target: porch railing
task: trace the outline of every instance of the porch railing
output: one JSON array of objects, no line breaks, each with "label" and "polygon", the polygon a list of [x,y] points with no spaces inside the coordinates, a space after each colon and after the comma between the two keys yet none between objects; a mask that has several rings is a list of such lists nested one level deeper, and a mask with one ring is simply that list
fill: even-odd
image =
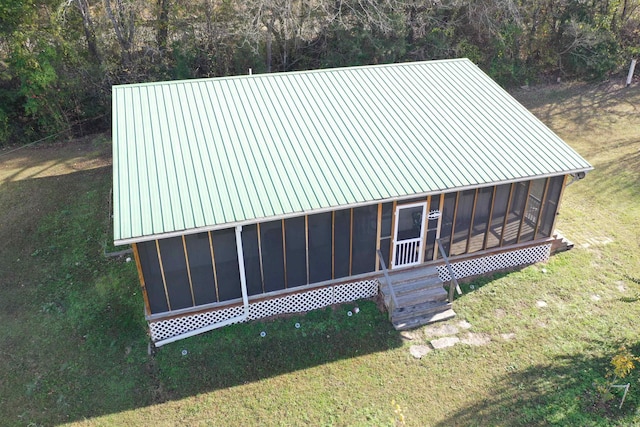
[{"label": "porch railing", "polygon": [[541,200],[537,198],[532,195],[529,195],[529,199],[527,207],[527,211],[525,217],[531,224],[535,225],[538,221],[538,217],[541,207]]},{"label": "porch railing", "polygon": [[456,289],[459,295],[462,293],[454,273],[453,269],[445,252],[440,238],[436,239],[436,244],[448,270],[451,279],[449,285],[449,302],[453,302],[454,293],[454,289]]},{"label": "porch railing", "polygon": [[[398,306],[396,297],[394,289],[390,279],[386,265],[383,258],[384,258],[379,248],[376,250],[382,269],[391,297],[394,308]],[[394,309],[390,309],[389,312],[391,313]]]}]

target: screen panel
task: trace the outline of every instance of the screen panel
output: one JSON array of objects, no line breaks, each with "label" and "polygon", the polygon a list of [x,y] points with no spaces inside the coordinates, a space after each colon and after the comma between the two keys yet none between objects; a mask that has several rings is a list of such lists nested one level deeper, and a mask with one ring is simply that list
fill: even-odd
[{"label": "screen panel", "polygon": [[175,237],[158,240],[160,251],[160,255],[171,309],[176,310],[191,307],[193,306],[193,302],[183,245],[182,237]]},{"label": "screen panel", "polygon": [[307,257],[306,248],[306,243],[305,216],[300,217],[290,218],[284,220],[285,228],[286,273],[287,275],[287,288],[301,286],[307,284],[307,268],[306,261]]},{"label": "screen panel", "polygon": [[335,254],[334,263],[334,278],[349,277],[350,252],[351,220],[351,210],[349,209],[334,211],[334,250]]},{"label": "screen panel", "polygon": [[310,283],[315,283],[330,280],[332,275],[332,216],[331,212],[308,215],[309,241],[309,279]]},{"label": "screen panel", "polygon": [[[437,234],[437,230],[438,218],[429,219],[429,214],[427,217],[427,234],[425,248],[425,255],[424,260],[429,261],[433,260],[435,245],[435,239]],[[440,195],[431,196],[430,203],[427,208],[427,212],[439,211]]]},{"label": "screen panel", "polygon": [[478,190],[476,204],[471,232],[468,252],[470,253],[479,251],[483,249],[484,242],[487,229],[493,194],[493,187],[485,187]]},{"label": "screen panel", "polygon": [[460,255],[466,252],[468,238],[470,227],[473,208],[475,197],[475,190],[466,190],[461,192],[458,199],[457,210],[455,221],[455,226],[453,230],[454,235],[451,249],[449,255]]},{"label": "screen panel", "polygon": [[217,277],[217,282],[220,301],[225,301],[242,297],[236,244],[235,229],[227,229],[212,231],[211,236],[214,250],[214,254]]},{"label": "screen panel", "polygon": [[381,227],[380,234],[380,238],[391,238],[392,228],[393,206],[393,203],[383,203],[382,206]]},{"label": "screen panel", "polygon": [[137,248],[146,289],[151,314],[161,313],[169,311],[159,262],[157,254],[156,241],[142,242],[136,244]]},{"label": "screen panel", "polygon": [[[440,237],[442,244],[442,246],[447,256],[450,255],[450,242],[453,225],[457,193],[448,193],[445,194],[442,212],[442,217]],[[438,258],[440,257],[440,253],[438,253]]]},{"label": "screen panel", "polygon": [[553,231],[552,229],[554,220],[556,216],[560,197],[564,180],[564,176],[557,176],[550,178],[549,186],[548,188],[541,221],[536,238],[550,237]]},{"label": "screen panel", "polygon": [[245,275],[248,295],[254,295],[263,293],[261,268],[260,263],[260,255],[258,243],[258,238],[257,225],[255,224],[243,226],[242,233],[242,240]]},{"label": "screen panel", "polygon": [[504,233],[503,242],[503,246],[511,245],[517,242],[520,230],[520,226],[524,213],[525,206],[528,194],[529,181],[524,182],[513,183],[513,193],[510,207],[508,213],[507,224]]},{"label": "screen panel", "polygon": [[541,210],[543,201],[542,200],[545,186],[547,179],[538,179],[531,182],[529,194],[527,200],[526,208],[519,241],[522,242],[533,240],[535,230]]},{"label": "screen panel", "polygon": [[186,235],[185,240],[192,282],[195,304],[200,305],[216,302],[217,298],[215,284],[213,266],[209,241],[208,232],[190,235]]},{"label": "screen panel", "polygon": [[486,248],[492,248],[500,245],[505,217],[507,212],[511,188],[511,184],[504,184],[496,187],[493,203],[493,211],[488,233]]},{"label": "screen panel", "polygon": [[265,292],[269,292],[285,289],[284,264],[282,226],[282,220],[260,223],[260,240],[262,256],[262,265],[263,271]]},{"label": "screen panel", "polygon": [[353,209],[353,233],[352,256],[352,275],[361,274],[375,271],[376,257],[377,217],[378,208],[376,204]]}]

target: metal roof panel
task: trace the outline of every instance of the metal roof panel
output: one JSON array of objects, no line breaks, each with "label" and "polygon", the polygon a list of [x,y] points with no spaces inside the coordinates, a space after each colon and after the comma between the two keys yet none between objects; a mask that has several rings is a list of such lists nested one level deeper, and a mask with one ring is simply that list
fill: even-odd
[{"label": "metal roof panel", "polygon": [[433,193],[592,169],[587,162],[469,60],[460,59],[295,72],[113,86],[114,214],[114,241],[122,243],[315,212]]}]

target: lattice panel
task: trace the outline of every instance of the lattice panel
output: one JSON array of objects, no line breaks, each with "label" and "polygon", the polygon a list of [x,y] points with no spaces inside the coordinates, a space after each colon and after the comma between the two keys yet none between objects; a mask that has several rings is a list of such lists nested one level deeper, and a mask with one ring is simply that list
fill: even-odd
[{"label": "lattice panel", "polygon": [[231,307],[220,310],[196,314],[182,317],[154,322],[149,323],[152,341],[157,341],[161,340],[190,331],[215,323],[221,322],[240,315],[244,312],[242,307]]},{"label": "lattice panel", "polygon": [[[451,263],[456,279],[483,274],[493,271],[531,264],[547,260],[550,255],[551,244],[546,244],[488,256],[459,262]],[[446,281],[450,281],[450,275],[445,265],[437,266],[440,279]]]},{"label": "lattice panel", "polygon": [[[378,292],[379,285],[377,280],[366,280],[321,288],[261,301],[249,304],[249,315],[247,320],[253,320],[288,313],[304,312],[339,303],[343,303],[376,296]],[[156,342],[239,316],[243,313],[242,305],[193,315],[187,315],[178,318],[153,322],[149,323],[152,341]]]},{"label": "lattice panel", "polygon": [[373,297],[377,296],[379,287],[377,280],[365,280],[367,281],[355,282],[334,286],[333,289],[334,293],[333,298],[333,304],[345,303],[360,299]]}]

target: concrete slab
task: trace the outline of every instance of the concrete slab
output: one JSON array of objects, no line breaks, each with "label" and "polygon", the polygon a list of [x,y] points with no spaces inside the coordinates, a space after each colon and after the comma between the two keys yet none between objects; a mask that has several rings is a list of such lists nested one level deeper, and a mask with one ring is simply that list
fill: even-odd
[{"label": "concrete slab", "polygon": [[455,325],[449,324],[434,324],[425,327],[424,332],[427,337],[447,336],[456,334],[460,331]]},{"label": "concrete slab", "polygon": [[482,346],[486,345],[491,341],[491,337],[489,335],[480,333],[467,333],[465,337],[460,340],[461,343],[474,346]]},{"label": "concrete slab", "polygon": [[420,359],[433,350],[428,346],[426,345],[412,345],[409,350],[411,355],[416,359]]},{"label": "concrete slab", "polygon": [[434,340],[430,342],[434,349],[441,349],[453,346],[461,341],[458,337],[444,337]]},{"label": "concrete slab", "polygon": [[458,327],[462,329],[470,329],[472,325],[468,322],[466,320],[462,320],[458,322]]}]

